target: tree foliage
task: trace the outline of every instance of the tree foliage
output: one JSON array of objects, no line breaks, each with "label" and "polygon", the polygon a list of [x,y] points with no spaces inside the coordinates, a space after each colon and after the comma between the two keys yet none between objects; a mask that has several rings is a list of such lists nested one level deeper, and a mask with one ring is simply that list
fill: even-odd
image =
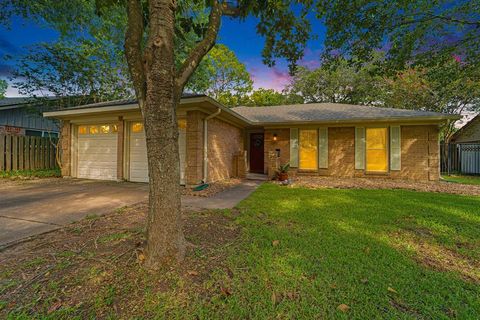
[{"label": "tree foliage", "polygon": [[362,104],[375,104],[379,98],[377,97],[379,80],[374,63],[365,63],[361,66],[357,66],[350,64],[344,59],[340,59],[335,65],[323,64],[318,68],[311,70],[304,67],[298,68],[287,90],[291,94],[301,96],[305,102],[324,102],[339,103]]},{"label": "tree foliage", "polygon": [[[480,111],[480,68],[475,64],[469,64],[460,62],[455,59],[451,59],[448,62],[428,67],[413,67],[397,72],[394,76],[386,78],[384,80],[380,98],[384,106],[397,108],[439,112],[448,114],[461,115],[467,111]],[[447,141],[454,131],[454,123],[450,123],[443,129],[443,139]]]},{"label": "tree foliage", "polygon": [[327,55],[341,56],[359,59],[359,61],[369,61],[376,50],[381,48],[387,52],[387,59],[390,64],[390,68],[403,68],[406,63],[435,64],[438,59],[443,60],[456,54],[471,62],[479,61],[480,39],[478,32],[480,27],[480,1],[462,0],[455,1],[443,0],[434,1],[428,0],[378,1],[321,0],[317,2],[317,15],[324,20],[327,28],[327,33],[325,42]]},{"label": "tree foliage", "polygon": [[62,103],[62,107],[118,99],[132,98],[133,94],[123,54],[116,50],[96,41],[83,39],[82,41],[60,41],[53,43],[41,43],[30,47],[26,54],[20,57],[13,75],[16,79],[14,85],[22,95],[40,98],[52,95],[60,99],[54,100]]},{"label": "tree foliage", "polygon": [[204,93],[230,106],[230,102],[234,100],[234,97],[240,97],[251,91],[253,83],[245,65],[239,61],[236,55],[227,46],[217,43],[203,59],[199,66],[186,85],[186,89],[198,93]]},{"label": "tree foliage", "polygon": [[5,96],[6,91],[8,87],[8,85],[7,81],[6,81],[2,79],[0,79],[0,99],[3,99]]}]

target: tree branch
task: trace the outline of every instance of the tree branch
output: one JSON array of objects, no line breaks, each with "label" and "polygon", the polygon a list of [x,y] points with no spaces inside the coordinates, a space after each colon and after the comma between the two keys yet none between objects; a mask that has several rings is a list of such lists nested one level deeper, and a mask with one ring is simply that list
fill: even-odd
[{"label": "tree branch", "polygon": [[223,6],[218,0],[214,0],[212,8],[209,17],[208,29],[204,37],[190,53],[183,64],[177,72],[176,79],[176,94],[180,95],[183,88],[203,58],[215,44],[220,25],[223,10]]},{"label": "tree branch", "polygon": [[441,20],[453,23],[465,25],[472,25],[478,27],[480,27],[480,21],[472,21],[450,17],[440,15],[430,14],[426,14],[429,16],[435,19]]},{"label": "tree branch", "polygon": [[142,107],[145,100],[146,91],[146,87],[144,67],[142,55],[142,43],[144,31],[142,7],[140,0],[127,0],[127,27],[125,35],[125,52],[127,61],[136,95],[140,105]]}]

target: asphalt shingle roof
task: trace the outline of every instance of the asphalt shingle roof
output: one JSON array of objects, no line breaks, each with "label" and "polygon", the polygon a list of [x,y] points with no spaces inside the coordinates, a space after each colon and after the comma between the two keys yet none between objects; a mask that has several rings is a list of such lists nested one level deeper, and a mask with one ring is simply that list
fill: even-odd
[{"label": "asphalt shingle roof", "polygon": [[358,120],[376,120],[398,118],[406,118],[448,117],[449,115],[433,112],[378,107],[358,105],[327,103],[314,103],[310,104],[305,104],[287,105],[264,107],[236,107],[231,109],[254,123],[275,123],[298,122],[326,122]]}]

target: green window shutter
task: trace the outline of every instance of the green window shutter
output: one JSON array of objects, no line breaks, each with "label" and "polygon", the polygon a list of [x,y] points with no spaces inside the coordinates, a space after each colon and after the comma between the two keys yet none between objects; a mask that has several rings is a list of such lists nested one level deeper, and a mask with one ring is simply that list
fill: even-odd
[{"label": "green window shutter", "polygon": [[290,131],[290,166],[296,168],[298,167],[298,156],[299,152],[298,147],[298,128],[291,128]]},{"label": "green window shutter", "polygon": [[318,158],[318,167],[321,168],[328,168],[328,128],[324,127],[320,128],[319,127],[319,132],[318,137],[319,137]]},{"label": "green window shutter", "polygon": [[401,168],[401,135],[400,126],[391,126],[390,129],[390,169],[393,170],[400,170]]},{"label": "green window shutter", "polygon": [[365,168],[365,128],[361,127],[356,127],[355,130],[355,169],[358,170],[364,170]]}]

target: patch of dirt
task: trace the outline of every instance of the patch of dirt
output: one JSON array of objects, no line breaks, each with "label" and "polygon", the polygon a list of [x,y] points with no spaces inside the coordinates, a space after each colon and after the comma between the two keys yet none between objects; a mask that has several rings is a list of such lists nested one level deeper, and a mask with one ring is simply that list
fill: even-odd
[{"label": "patch of dirt", "polygon": [[353,189],[402,189],[429,192],[434,192],[467,195],[480,195],[480,185],[467,185],[442,181],[422,182],[406,180],[399,180],[375,178],[376,179],[360,178],[340,178],[328,177],[306,176],[297,176],[290,186],[296,187],[317,188],[330,188]]},{"label": "patch of dirt", "polygon": [[225,190],[233,187],[240,184],[243,180],[233,178],[210,183],[206,189],[199,191],[195,191],[190,187],[186,187],[182,189],[182,195],[194,196],[205,197],[210,197],[216,194]]},{"label": "patch of dirt", "polygon": [[230,217],[217,211],[187,212],[183,214],[185,236],[189,243],[184,261],[179,265],[154,272],[144,269],[143,264],[144,225],[147,206],[143,203],[131,207],[118,209],[114,212],[100,217],[91,217],[54,232],[38,236],[29,241],[8,248],[0,253],[0,318],[6,318],[9,313],[33,315],[48,315],[66,319],[76,316],[82,318],[150,318],[160,311],[158,303],[169,303],[188,304],[187,297],[192,294],[207,298],[212,295],[221,295],[221,284],[209,283],[213,272],[220,272],[227,275],[231,274],[225,262],[230,246],[234,245],[240,233],[238,227]]},{"label": "patch of dirt", "polygon": [[405,250],[414,251],[416,261],[420,264],[432,269],[439,271],[449,271],[459,273],[465,280],[480,284],[480,262],[462,255],[454,250],[442,246],[434,242],[430,232],[426,233],[422,230],[414,232],[412,227],[411,229],[399,231],[392,233],[392,237],[396,247]]}]

